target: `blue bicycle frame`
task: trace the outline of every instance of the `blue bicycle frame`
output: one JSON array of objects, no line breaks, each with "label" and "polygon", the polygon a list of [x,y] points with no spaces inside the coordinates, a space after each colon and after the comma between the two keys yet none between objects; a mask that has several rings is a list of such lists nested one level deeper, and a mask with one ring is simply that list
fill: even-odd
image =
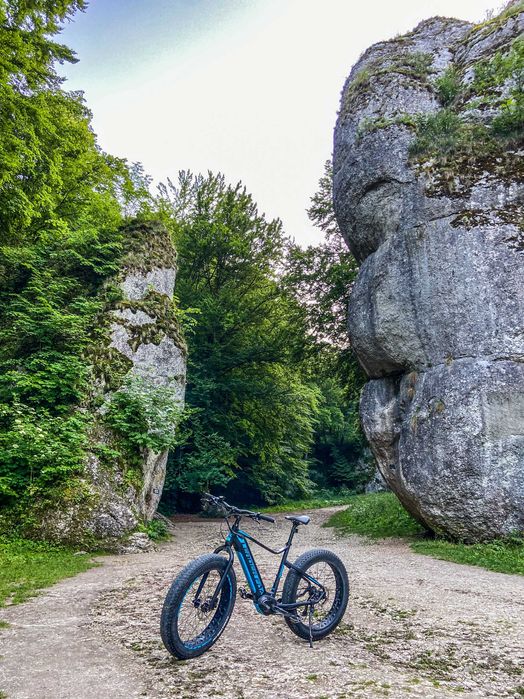
[{"label": "blue bicycle frame", "polygon": [[[229,555],[229,561],[213,596],[213,604],[217,599],[221,589],[234,562],[234,552],[236,552],[250,590],[253,601],[258,612],[265,614],[271,613],[266,604],[262,605],[263,598],[273,600],[281,612],[291,612],[299,607],[309,606],[315,602],[299,602],[287,604],[277,603],[276,598],[281,578],[285,567],[295,570],[302,578],[317,586],[325,595],[325,589],[322,584],[287,560],[294,536],[298,528],[297,524],[293,523],[287,543],[282,549],[274,550],[256,539],[248,533],[240,529],[239,525],[241,517],[237,516],[232,527],[228,521],[229,533],[224,544],[216,549],[215,554],[226,550]],[[274,581],[269,592],[267,591],[251,551],[248,541],[251,541],[274,555],[283,555]],[[200,593],[200,588],[195,596],[198,597]]]}]

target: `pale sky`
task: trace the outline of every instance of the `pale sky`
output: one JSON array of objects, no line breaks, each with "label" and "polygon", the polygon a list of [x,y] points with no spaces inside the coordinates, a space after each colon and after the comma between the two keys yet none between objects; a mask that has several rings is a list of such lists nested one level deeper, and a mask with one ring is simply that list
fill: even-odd
[{"label": "pale sky", "polygon": [[268,217],[281,217],[286,233],[304,245],[321,239],[308,220],[306,209],[332,150],[332,137],[341,89],[353,63],[370,44],[410,30],[421,20],[434,15],[452,16],[479,22],[487,11],[501,4],[494,0],[375,0],[371,2],[342,0],[91,0],[86,13],[80,14],[63,31],[62,40],[77,52],[80,63],[65,68],[66,89],[82,89],[94,115],[93,124],[102,148],[115,155],[141,162],[156,182],[175,177],[179,169],[222,171],[233,184],[241,179]]}]

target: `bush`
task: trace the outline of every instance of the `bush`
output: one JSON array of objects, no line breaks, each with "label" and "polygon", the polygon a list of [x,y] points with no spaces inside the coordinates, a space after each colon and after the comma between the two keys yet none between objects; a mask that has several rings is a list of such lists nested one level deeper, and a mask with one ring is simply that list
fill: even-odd
[{"label": "bush", "polygon": [[138,529],[140,531],[147,534],[151,540],[156,541],[161,541],[169,539],[170,535],[166,523],[160,519],[154,519],[146,523],[139,526]]},{"label": "bush", "polygon": [[181,407],[178,389],[164,386],[159,386],[141,377],[132,376],[127,378],[122,388],[113,395],[106,414],[106,421],[113,430],[122,437],[131,453],[139,454],[140,449],[148,448],[156,452],[161,452],[173,447],[179,443],[180,436],[177,431],[177,427],[181,419],[183,411]]},{"label": "bush", "polygon": [[496,137],[519,143],[524,142],[524,95],[509,98],[502,106],[500,113],[493,119],[492,126],[493,133]]},{"label": "bush", "polygon": [[438,98],[444,107],[447,107],[453,103],[462,91],[462,82],[460,73],[455,66],[450,66],[440,77],[436,79],[434,83]]}]

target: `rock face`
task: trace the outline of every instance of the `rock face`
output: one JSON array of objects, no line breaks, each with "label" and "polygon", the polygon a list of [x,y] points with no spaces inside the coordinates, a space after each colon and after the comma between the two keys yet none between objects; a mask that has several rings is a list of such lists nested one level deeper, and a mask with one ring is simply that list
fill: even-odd
[{"label": "rock face", "polygon": [[104,305],[92,345],[86,353],[93,377],[91,398],[83,410],[93,413],[88,435],[89,447],[82,483],[81,493],[70,506],[48,514],[44,526],[44,537],[74,543],[92,543],[125,552],[147,549],[151,542],[144,533],[132,533],[140,523],[145,524],[153,518],[160,499],[165,478],[168,450],[155,451],[147,446],[130,448],[121,432],[107,418],[116,395],[127,391],[137,404],[151,405],[158,397],[181,411],[184,404],[186,365],[186,347],[180,332],[173,303],[176,269],[176,255],[168,232],[159,223],[136,223],[123,230],[125,254],[119,272],[104,288]]},{"label": "rock face", "polygon": [[524,2],[512,2],[501,15],[478,26],[438,17],[424,22],[408,35],[370,47],[353,67],[343,92],[334,145],[334,205],[339,224],[353,253],[362,264],[350,301],[349,326],[354,349],[370,379],[361,399],[362,422],[386,481],[412,513],[433,531],[469,541],[489,539],[524,530],[524,171],[523,112]]}]

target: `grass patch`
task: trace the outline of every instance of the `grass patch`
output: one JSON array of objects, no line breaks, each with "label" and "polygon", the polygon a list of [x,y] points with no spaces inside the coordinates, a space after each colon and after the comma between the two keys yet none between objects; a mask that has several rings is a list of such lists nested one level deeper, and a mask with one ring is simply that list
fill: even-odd
[{"label": "grass patch", "polygon": [[139,525],[136,529],[140,532],[146,533],[152,541],[164,541],[170,539],[170,535],[166,523],[162,520],[154,519],[147,523]]},{"label": "grass patch", "polygon": [[447,162],[447,160],[457,155],[464,155],[470,157],[478,155],[480,147],[483,155],[496,154],[497,146],[490,134],[489,130],[484,124],[467,121],[449,108],[444,108],[437,112],[418,116],[416,120],[416,136],[409,148],[409,153],[411,157],[433,158]]},{"label": "grass patch", "polygon": [[373,494],[354,496],[348,499],[348,509],[332,515],[325,526],[335,527],[342,534],[354,533],[372,538],[404,537],[417,538],[411,542],[412,550],[420,554],[428,555],[441,559],[463,564],[479,566],[497,572],[524,575],[524,538],[516,537],[491,542],[471,544],[455,543],[440,539],[422,539],[423,529],[402,506],[393,493],[377,493]]},{"label": "grass patch", "polygon": [[400,504],[394,493],[376,493],[372,494],[353,496],[347,501],[349,505],[348,509],[332,515],[325,526],[333,526],[343,534],[355,533],[373,538],[402,537],[411,537],[423,533],[423,529]]},{"label": "grass patch", "polygon": [[351,494],[328,494],[318,497],[299,500],[294,500],[266,507],[261,509],[257,507],[250,508],[258,511],[272,513],[279,513],[318,509],[334,506],[346,505],[350,503],[355,496]]},{"label": "grass patch", "polygon": [[21,539],[0,538],[0,607],[4,606],[7,601],[14,604],[22,602],[35,595],[41,589],[51,585],[63,578],[73,576],[94,566],[91,554],[85,554],[75,555],[72,550],[56,546],[43,542],[37,542]]},{"label": "grass patch", "polygon": [[495,541],[487,543],[468,544],[454,543],[439,539],[413,542],[410,547],[417,553],[428,555],[441,559],[465,564],[478,566],[498,572],[524,575],[524,539],[516,538],[503,541]]}]

